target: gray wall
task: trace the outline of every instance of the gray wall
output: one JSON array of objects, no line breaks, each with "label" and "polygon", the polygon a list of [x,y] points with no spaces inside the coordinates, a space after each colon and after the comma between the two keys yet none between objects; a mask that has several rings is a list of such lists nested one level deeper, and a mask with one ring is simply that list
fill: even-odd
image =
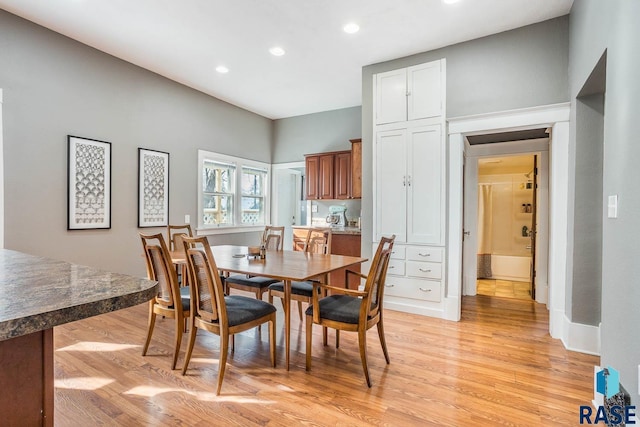
[{"label": "gray wall", "polygon": [[364,67],[362,74],[362,115],[363,161],[362,238],[363,256],[370,256],[372,237],[372,133],[373,119],[372,78],[373,74],[445,58],[447,70],[447,117],[453,117],[558,103],[568,101],[568,62],[569,20],[567,16],[506,32],[387,62]]},{"label": "gray wall", "polygon": [[576,141],[580,141],[575,148],[575,175],[580,178],[575,180],[574,202],[573,251],[572,280],[566,282],[568,286],[565,311],[572,322],[596,326],[601,322],[602,246],[603,198],[602,188],[603,176],[602,174],[604,94],[597,94],[580,98],[576,104]]},{"label": "gray wall", "polygon": [[274,149],[272,159],[273,164],[300,161],[304,161],[304,154],[346,150],[351,149],[350,139],[361,138],[361,107],[354,107],[294,117],[276,120],[274,122]]},{"label": "gray wall", "polygon": [[[193,90],[0,10],[0,86],[4,92],[5,247],[26,252],[89,265],[118,272],[141,275],[145,273],[138,232],[157,232],[165,229],[137,229],[137,148],[141,147],[170,152],[170,222],[183,223],[185,214],[191,214],[192,224],[196,222],[196,193],[197,149],[205,149],[267,162],[271,161],[272,121]],[[67,139],[68,134],[112,142],[112,228],[108,230],[84,231],[66,231]],[[240,243],[258,236],[242,234],[214,237],[217,243]]]},{"label": "gray wall", "polygon": [[[640,323],[640,254],[638,216],[640,209],[640,196],[638,190],[640,179],[638,134],[640,136],[640,105],[640,81],[636,73],[640,66],[640,28],[637,23],[640,12],[640,2],[633,0],[622,0],[614,2],[604,2],[597,0],[581,0],[574,3],[570,17],[570,60],[569,77],[571,100],[575,107],[575,99],[606,48],[607,54],[607,68],[604,125],[603,190],[605,200],[608,195],[619,195],[619,213],[616,219],[604,218],[602,240],[602,286],[601,363],[612,367],[620,371],[620,381],[631,394],[632,404],[638,405],[638,364],[640,360],[640,341],[637,336]],[[575,120],[572,120],[572,143],[575,144]],[[582,180],[584,175],[576,175],[576,182]]]}]

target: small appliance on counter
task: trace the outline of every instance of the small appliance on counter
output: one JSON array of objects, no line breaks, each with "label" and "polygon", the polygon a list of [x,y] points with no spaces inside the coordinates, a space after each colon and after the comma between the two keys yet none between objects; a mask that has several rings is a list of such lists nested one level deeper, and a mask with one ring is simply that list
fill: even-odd
[{"label": "small appliance on counter", "polygon": [[347,225],[346,210],[348,209],[344,206],[335,205],[329,207],[329,214],[326,218],[326,222],[333,227],[343,227]]}]

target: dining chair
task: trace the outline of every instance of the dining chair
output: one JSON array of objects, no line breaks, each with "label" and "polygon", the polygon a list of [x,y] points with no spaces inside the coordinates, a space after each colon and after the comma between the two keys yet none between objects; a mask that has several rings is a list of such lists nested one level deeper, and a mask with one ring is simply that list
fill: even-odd
[{"label": "dining chair", "polygon": [[[266,277],[245,275],[246,274],[236,274],[225,278],[225,287],[227,295],[231,288],[255,293],[257,299],[262,300],[264,294],[268,289],[269,286],[279,280]],[[264,243],[267,250],[274,250],[281,251],[283,247],[284,233],[284,227],[272,226],[266,226],[262,237],[261,242]]]},{"label": "dining chair", "polygon": [[[191,238],[193,235],[192,230],[190,224],[185,224],[183,225],[167,225],[167,231],[169,246],[169,251],[183,251],[182,237],[186,236]],[[175,266],[178,273],[178,281],[182,286],[186,285],[185,281],[186,271],[186,265],[184,264],[180,266]]]},{"label": "dining chair", "polygon": [[193,303],[191,314],[191,328],[182,373],[186,373],[193,349],[198,329],[203,329],[220,336],[220,349],[216,395],[219,395],[225,372],[229,343],[229,338],[236,334],[269,322],[269,333],[271,365],[275,368],[275,347],[276,309],[272,304],[256,299],[238,295],[224,296],[222,283],[216,264],[206,237],[189,238],[185,237],[183,242],[187,260],[187,268],[191,283],[191,299]]},{"label": "dining chair", "polygon": [[369,270],[369,274],[365,275],[347,270],[347,274],[354,274],[366,279],[363,291],[318,284],[313,283],[314,288],[319,287],[330,291],[330,295],[320,299],[318,292],[312,292],[312,302],[306,311],[306,371],[311,369],[312,327],[314,323],[331,328],[336,329],[336,348],[339,348],[339,330],[358,332],[359,351],[367,385],[371,387],[367,361],[366,332],[376,324],[381,345],[387,364],[390,362],[384,334],[383,321],[383,300],[387,270],[391,253],[394,244],[395,234],[389,238],[381,238]]},{"label": "dining chair", "polygon": [[159,282],[159,294],[149,302],[149,313],[147,337],[142,352],[143,357],[147,354],[154,328],[157,314],[167,318],[174,319],[174,352],[172,364],[172,369],[175,369],[180,349],[183,332],[186,326],[186,320],[190,315],[190,301],[189,288],[181,288],[178,283],[177,274],[170,257],[169,252],[162,234],[146,235],[140,233],[143,249],[145,255],[148,279]]},{"label": "dining chair", "polygon": [[[304,247],[304,251],[308,253],[323,254],[327,254],[331,253],[331,248],[332,232],[330,228],[310,228],[306,237]],[[312,280],[302,282],[291,281],[291,300],[297,301],[299,317],[302,321],[302,301],[310,304],[313,290]],[[284,282],[276,282],[268,286],[268,298],[270,303],[273,303],[273,296],[284,299]]]}]

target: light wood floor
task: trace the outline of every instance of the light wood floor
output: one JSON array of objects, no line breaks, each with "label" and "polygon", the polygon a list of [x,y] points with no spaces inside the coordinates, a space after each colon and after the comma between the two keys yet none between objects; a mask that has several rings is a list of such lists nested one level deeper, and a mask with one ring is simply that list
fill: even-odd
[{"label": "light wood floor", "polygon": [[244,332],[236,338],[236,351],[230,356],[221,396],[214,395],[217,371],[218,337],[200,332],[187,376],[170,370],[172,326],[168,320],[158,320],[148,357],[140,356],[146,325],[147,309],[144,305],[72,323],[55,328],[55,426],[107,426],[326,425],[389,425],[393,426],[434,425],[462,426],[495,425],[577,425],[580,406],[591,402],[593,365],[598,364],[600,358],[564,350],[560,341],[549,338],[546,307],[533,302],[475,296],[463,298],[463,321],[453,322],[390,311],[386,311],[385,329],[391,364],[386,366],[374,327],[367,336],[372,388],[367,388],[361,368],[355,334],[342,333],[340,348],[322,346],[321,328],[314,328],[313,363],[311,372],[305,372],[304,326],[293,316],[291,371],[285,371],[281,315],[278,320],[278,367],[269,367],[267,329]]},{"label": "light wood floor", "polygon": [[494,296],[518,299],[531,300],[531,282],[512,281],[496,279],[477,279],[477,292],[479,295]]}]

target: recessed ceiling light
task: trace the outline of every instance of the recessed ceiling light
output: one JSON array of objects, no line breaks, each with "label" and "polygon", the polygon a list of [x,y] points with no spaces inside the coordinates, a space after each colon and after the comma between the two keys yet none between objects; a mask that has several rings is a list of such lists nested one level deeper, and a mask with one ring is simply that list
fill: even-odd
[{"label": "recessed ceiling light", "polygon": [[224,74],[229,72],[229,69],[225,66],[221,66],[223,65],[216,67],[216,71],[219,73]]},{"label": "recessed ceiling light", "polygon": [[359,31],[360,27],[355,23],[352,22],[347,24],[343,27],[344,32],[348,33],[349,34],[353,34]]},{"label": "recessed ceiling light", "polygon": [[453,4],[458,2],[461,0],[443,0],[441,1],[445,4]]},{"label": "recessed ceiling light", "polygon": [[285,54],[285,50],[282,48],[278,46],[277,46],[270,48],[269,51],[272,55],[277,56],[282,56]]}]

